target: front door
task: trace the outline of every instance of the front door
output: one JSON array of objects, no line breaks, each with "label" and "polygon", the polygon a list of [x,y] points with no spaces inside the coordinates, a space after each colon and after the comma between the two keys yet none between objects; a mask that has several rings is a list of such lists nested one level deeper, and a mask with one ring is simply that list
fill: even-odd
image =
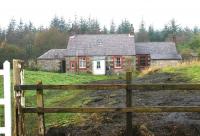
[{"label": "front door", "polygon": [[105,60],[93,60],[93,74],[96,75],[105,75]]},{"label": "front door", "polygon": [[61,73],[65,73],[66,71],[66,61],[64,60],[61,61],[60,71]]}]

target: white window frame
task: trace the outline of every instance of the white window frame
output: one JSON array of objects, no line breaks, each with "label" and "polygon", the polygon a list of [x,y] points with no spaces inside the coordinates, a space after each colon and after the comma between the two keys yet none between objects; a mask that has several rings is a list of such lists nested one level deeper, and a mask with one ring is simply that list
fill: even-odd
[{"label": "white window frame", "polygon": [[[120,56],[115,56],[114,59],[114,68],[122,68],[122,57]],[[117,66],[118,59],[119,57],[119,60],[120,64],[119,62],[120,66]]]},{"label": "white window frame", "polygon": [[86,67],[86,57],[79,57],[79,68],[81,69],[85,69]]},{"label": "white window frame", "polygon": [[[101,69],[101,62],[99,61],[97,61],[97,69]],[[98,66],[98,64],[99,64],[99,65]]]}]

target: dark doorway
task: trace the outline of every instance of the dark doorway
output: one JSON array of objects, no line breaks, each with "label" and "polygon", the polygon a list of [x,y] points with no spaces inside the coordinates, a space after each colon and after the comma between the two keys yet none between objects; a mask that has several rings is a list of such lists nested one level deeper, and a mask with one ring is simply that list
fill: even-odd
[{"label": "dark doorway", "polygon": [[61,73],[65,73],[66,71],[66,62],[67,61],[63,60],[61,62],[61,70],[60,68]]}]

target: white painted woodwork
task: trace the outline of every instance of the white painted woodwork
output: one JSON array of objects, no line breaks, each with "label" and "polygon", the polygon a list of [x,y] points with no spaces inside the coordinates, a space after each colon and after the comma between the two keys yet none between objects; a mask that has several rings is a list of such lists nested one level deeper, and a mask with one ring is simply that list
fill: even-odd
[{"label": "white painted woodwork", "polygon": [[11,136],[11,124],[12,120],[11,111],[11,90],[10,73],[10,63],[7,61],[5,61],[3,65],[3,70],[0,70],[0,75],[3,75],[3,80],[4,98],[0,98],[0,105],[4,105],[4,117],[5,121],[3,122],[5,122],[4,127],[0,127],[0,134],[4,134],[6,136]]},{"label": "white painted woodwork", "polygon": [[[105,75],[106,72],[105,59],[95,59],[95,61],[94,59],[92,63],[93,63],[92,67],[93,65],[93,74],[96,75]],[[100,67],[97,67],[98,63],[100,64]]]}]

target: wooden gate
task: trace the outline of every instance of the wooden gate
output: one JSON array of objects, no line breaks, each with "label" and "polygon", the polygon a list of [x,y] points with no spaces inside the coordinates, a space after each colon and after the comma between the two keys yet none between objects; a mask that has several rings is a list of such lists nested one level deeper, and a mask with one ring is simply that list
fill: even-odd
[{"label": "wooden gate", "polygon": [[4,76],[3,77],[3,90],[4,98],[0,98],[0,106],[3,106],[4,108],[4,122],[5,122],[3,127],[0,127],[0,134],[4,134],[6,136],[11,136],[11,94],[10,83],[11,85],[10,80],[10,63],[7,61],[5,61],[3,65],[3,69],[1,70],[0,71],[0,75]]}]

